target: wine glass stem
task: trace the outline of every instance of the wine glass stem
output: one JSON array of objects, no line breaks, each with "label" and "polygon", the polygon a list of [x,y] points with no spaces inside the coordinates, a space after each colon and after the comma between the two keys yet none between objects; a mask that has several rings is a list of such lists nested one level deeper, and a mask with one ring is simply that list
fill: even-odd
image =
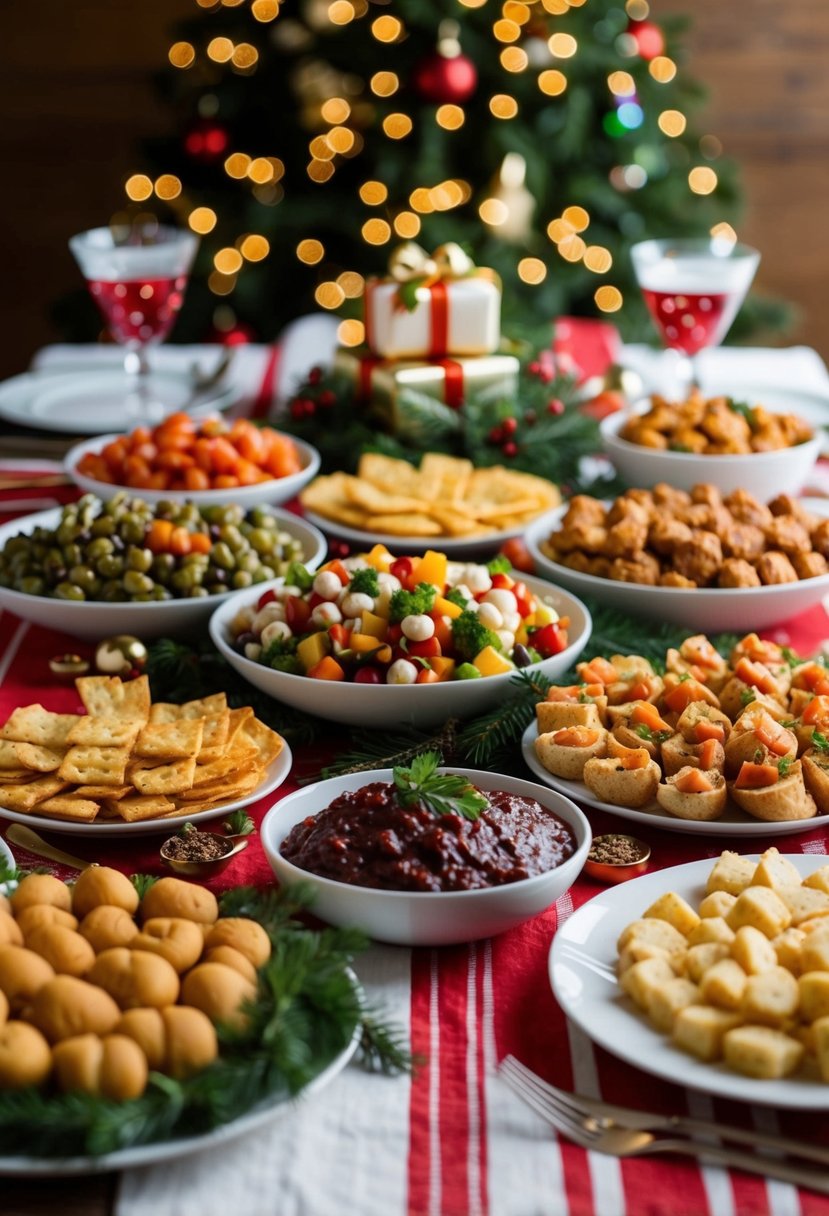
[{"label": "wine glass stem", "polygon": [[146,346],[135,345],[130,347],[127,351],[124,358],[124,367],[130,382],[130,390],[127,397],[133,404],[133,410],[143,422],[151,422],[153,413],[151,406],[150,379],[150,367]]}]

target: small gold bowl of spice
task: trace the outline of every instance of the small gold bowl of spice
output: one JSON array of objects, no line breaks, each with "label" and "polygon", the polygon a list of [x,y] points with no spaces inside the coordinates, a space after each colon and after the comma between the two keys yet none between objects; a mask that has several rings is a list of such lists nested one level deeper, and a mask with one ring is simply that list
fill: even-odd
[{"label": "small gold bowl of spice", "polygon": [[235,836],[199,831],[193,824],[187,823],[178,834],[167,839],[161,846],[160,856],[165,865],[179,876],[203,880],[221,872],[235,855],[244,850],[249,842],[247,835]]},{"label": "small gold bowl of spice", "polygon": [[632,836],[621,834],[607,834],[594,837],[584,868],[585,873],[597,880],[609,884],[616,884],[641,875],[647,870],[651,854],[650,846]]}]

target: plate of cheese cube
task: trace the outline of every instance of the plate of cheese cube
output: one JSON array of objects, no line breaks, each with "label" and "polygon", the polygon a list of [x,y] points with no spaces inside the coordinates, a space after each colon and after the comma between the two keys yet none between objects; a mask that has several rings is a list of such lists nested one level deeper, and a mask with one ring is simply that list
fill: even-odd
[{"label": "plate of cheese cube", "polygon": [[829,1110],[829,865],[824,855],[783,855],[773,847],[761,855],[746,856],[726,850],[717,860],[706,859],[655,872],[603,892],[576,911],[556,932],[549,958],[549,975],[554,994],[565,1012],[594,1042],[634,1066],[672,1082],[725,1097],[795,1109]]}]

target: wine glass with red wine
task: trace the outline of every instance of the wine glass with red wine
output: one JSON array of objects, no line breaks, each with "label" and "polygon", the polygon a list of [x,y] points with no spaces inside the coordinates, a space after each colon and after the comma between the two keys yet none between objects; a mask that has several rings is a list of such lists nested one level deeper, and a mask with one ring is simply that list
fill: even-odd
[{"label": "wine glass with red wine", "polygon": [[189,272],[199,239],[191,232],[149,222],[121,227],[99,227],[72,237],[69,244],[94,299],[112,336],[126,350],[124,366],[129,379],[125,404],[149,421],[167,412],[163,403],[154,402],[149,377],[148,347],[163,341],[169,334],[182,305]]},{"label": "wine glass with red wine", "polygon": [[676,352],[679,364],[678,375],[689,387],[699,382],[693,358],[702,350],[720,344],[731,325],[751,285],[760,257],[758,250],[724,237],[649,240],[633,245],[631,254],[635,275],[652,319],[668,349]]}]

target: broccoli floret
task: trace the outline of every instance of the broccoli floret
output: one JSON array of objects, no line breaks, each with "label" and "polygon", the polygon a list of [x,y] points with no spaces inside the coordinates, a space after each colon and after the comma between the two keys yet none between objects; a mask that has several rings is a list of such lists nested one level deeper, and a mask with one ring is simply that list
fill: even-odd
[{"label": "broccoli floret", "polygon": [[377,569],[370,567],[354,570],[349,586],[349,591],[353,593],[363,593],[375,598],[380,595],[380,589]]},{"label": "broccoli floret", "polygon": [[298,643],[298,637],[274,639],[263,651],[259,661],[275,670],[298,674],[303,674],[303,667],[296,654]]},{"label": "broccoli floret", "polygon": [[395,591],[391,598],[389,608],[389,618],[392,623],[402,621],[406,616],[429,613],[433,608],[436,592],[433,584],[419,583],[412,592],[402,589]]},{"label": "broccoli floret", "polygon": [[453,644],[458,653],[463,659],[472,660],[488,645],[493,647],[497,650],[502,650],[501,642],[498,635],[481,623],[476,613],[465,609],[460,616],[452,620],[452,632]]},{"label": "broccoli floret", "polygon": [[444,598],[462,609],[469,603],[469,599],[464,594],[459,587],[453,587],[445,594]]}]

